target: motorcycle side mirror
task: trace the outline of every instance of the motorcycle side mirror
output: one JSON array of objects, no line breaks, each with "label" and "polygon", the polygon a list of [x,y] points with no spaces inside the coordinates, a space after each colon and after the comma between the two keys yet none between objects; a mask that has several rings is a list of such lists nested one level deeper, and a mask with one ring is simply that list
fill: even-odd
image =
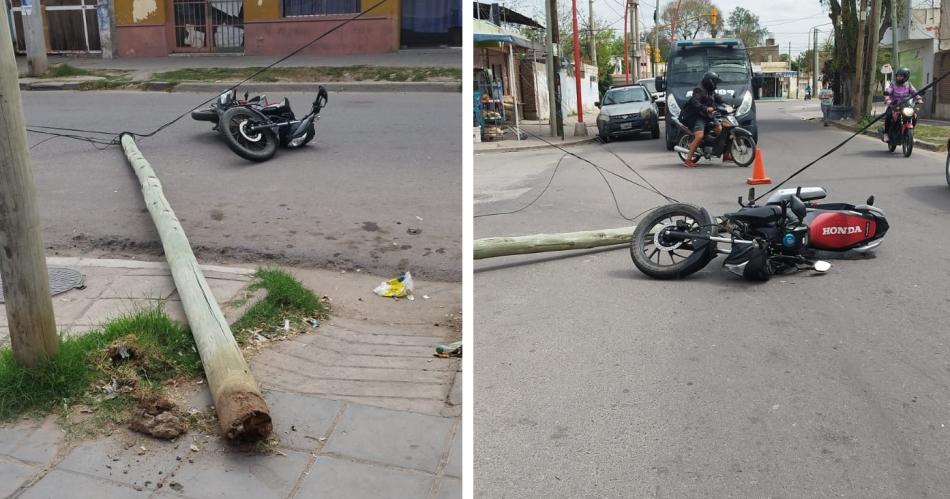
[{"label": "motorcycle side mirror", "polygon": [[873,195],[872,195],[867,199],[866,204],[870,206],[873,205],[875,199]]},{"label": "motorcycle side mirror", "polygon": [[813,267],[816,272],[823,273],[828,272],[833,265],[829,262],[820,260],[815,262]]},{"label": "motorcycle side mirror", "polygon": [[247,101],[249,97],[249,92],[245,92],[244,96],[244,100]]},{"label": "motorcycle side mirror", "polygon": [[754,204],[755,196],[755,189],[756,188],[752,187],[749,189],[748,196],[748,201],[750,207]]}]

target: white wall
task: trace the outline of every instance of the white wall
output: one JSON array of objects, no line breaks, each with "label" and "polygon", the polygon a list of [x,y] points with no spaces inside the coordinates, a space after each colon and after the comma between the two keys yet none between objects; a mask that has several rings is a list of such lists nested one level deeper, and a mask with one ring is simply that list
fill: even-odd
[{"label": "white wall", "polygon": [[[582,99],[586,121],[593,121],[587,116],[594,116],[597,112],[597,108],[593,104],[600,99],[597,81],[597,67],[585,65],[585,78],[581,81]],[[547,81],[546,65],[541,63],[534,63],[533,71],[536,84],[537,103],[541,119],[546,120],[549,113],[549,101]],[[577,109],[576,86],[573,75],[568,75],[566,71],[560,71],[562,114],[565,117],[576,115]],[[594,81],[590,81],[592,76]]]}]

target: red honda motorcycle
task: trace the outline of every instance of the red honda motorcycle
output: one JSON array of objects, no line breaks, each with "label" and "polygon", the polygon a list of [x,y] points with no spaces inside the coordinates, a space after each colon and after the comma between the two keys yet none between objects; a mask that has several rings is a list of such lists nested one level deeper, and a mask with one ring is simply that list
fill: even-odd
[{"label": "red honda motorcycle", "polygon": [[[754,189],[750,189],[748,203],[743,204],[740,196],[740,209],[714,220],[704,208],[681,203],[662,206],[647,214],[637,225],[631,241],[631,256],[636,267],[647,276],[659,279],[682,278],[699,271],[720,254],[728,255],[722,264],[731,272],[751,280],[768,280],[772,275],[810,269],[826,273],[832,265],[816,258],[820,256],[843,256],[848,253],[862,253],[877,248],[889,227],[883,211],[873,205],[873,195],[862,205],[815,202],[826,197],[825,189],[817,187],[777,190],[762,207],[755,205]],[[729,249],[720,248],[719,244],[730,245]]]}]

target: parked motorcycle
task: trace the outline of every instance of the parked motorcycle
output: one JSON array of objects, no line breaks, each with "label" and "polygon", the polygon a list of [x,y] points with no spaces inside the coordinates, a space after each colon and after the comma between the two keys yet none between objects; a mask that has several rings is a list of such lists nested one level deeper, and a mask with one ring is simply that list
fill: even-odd
[{"label": "parked motorcycle", "polygon": [[[826,196],[825,189],[818,187],[779,190],[762,206],[755,206],[754,188],[750,190],[747,204],[739,198],[740,209],[714,220],[704,208],[682,203],[666,205],[653,210],[638,223],[631,242],[631,256],[636,267],[646,275],[659,279],[682,278],[699,271],[720,254],[728,255],[722,264],[731,272],[748,279],[764,281],[776,274],[812,269],[818,272],[827,272],[831,267],[830,263],[816,258],[825,255],[844,255],[850,252],[863,253],[878,247],[889,227],[883,211],[873,205],[873,195],[864,204],[858,206],[842,203],[815,203]],[[729,250],[719,248],[719,244],[730,245]]]},{"label": "parked motorcycle", "polygon": [[216,123],[215,128],[221,133],[230,149],[243,158],[253,161],[266,161],[275,155],[278,145],[291,149],[302,147],[311,141],[315,135],[315,123],[320,117],[319,113],[326,105],[328,98],[327,90],[321,84],[315,99],[308,114],[297,120],[290,106],[287,97],[274,104],[268,104],[265,97],[260,97],[237,99],[233,90],[222,93],[210,108],[193,111],[191,116],[198,121],[212,121]]},{"label": "parked motorcycle", "polygon": [[[713,121],[705,127],[703,140],[692,158],[695,163],[701,158],[722,157],[725,152],[729,152],[736,164],[745,167],[751,165],[755,158],[756,145],[751,132],[739,126],[738,120],[735,118],[732,106],[724,104],[718,106],[713,115]],[[690,144],[693,139],[693,131],[682,123],[677,117],[671,116],[669,118],[672,124],[680,129],[682,133],[678,143],[674,148],[681,160],[685,162],[688,156]],[[722,133],[715,134],[715,123],[720,123],[722,120],[732,126],[722,126]]]},{"label": "parked motorcycle", "polygon": [[912,153],[914,145],[914,127],[916,126],[918,114],[915,106],[906,100],[889,109],[888,112],[892,112],[891,119],[891,126],[888,132],[888,150],[893,153],[899,144],[902,148],[903,157],[909,157]]}]

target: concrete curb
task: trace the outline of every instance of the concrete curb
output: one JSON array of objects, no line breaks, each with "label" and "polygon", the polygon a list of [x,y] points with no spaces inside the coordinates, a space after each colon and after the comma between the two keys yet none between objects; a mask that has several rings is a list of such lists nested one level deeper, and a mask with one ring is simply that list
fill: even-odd
[{"label": "concrete curb", "polygon": [[[534,145],[515,146],[517,145],[487,149],[489,148],[481,149],[476,146],[473,151],[475,154],[488,153],[496,153],[513,152],[551,148],[553,146],[546,144],[538,144]],[[556,146],[565,147],[590,143],[599,140],[597,135],[590,136],[577,140],[566,140],[560,143],[552,141]],[[510,141],[513,143],[516,141]]]},{"label": "concrete curb", "polygon": [[[462,87],[461,82],[328,82],[324,85],[332,92],[377,92],[400,93],[420,92],[439,93],[461,93]],[[170,92],[217,92],[238,82],[189,82],[175,83],[152,81],[154,82],[132,82],[121,90],[157,91]],[[319,82],[308,83],[296,82],[249,82],[241,87],[258,92],[314,92]],[[81,90],[81,81],[20,81],[20,91],[45,91],[66,90],[70,91]]]},{"label": "concrete curb", "polygon": [[[936,144],[920,140],[915,138],[915,147],[934,152],[947,152],[947,143]],[[829,123],[838,128],[854,132],[858,129],[850,124],[837,121],[830,121]],[[878,138],[880,137],[876,132],[868,131],[864,131],[862,135]]]},{"label": "concrete curb", "polygon": [[[130,260],[112,259],[102,259],[78,257],[47,257],[47,265],[65,267],[90,267],[113,268],[138,269],[169,270],[168,264],[163,262]],[[198,265],[203,271],[246,276],[253,274],[256,270],[248,268],[229,267],[210,265]]]}]

